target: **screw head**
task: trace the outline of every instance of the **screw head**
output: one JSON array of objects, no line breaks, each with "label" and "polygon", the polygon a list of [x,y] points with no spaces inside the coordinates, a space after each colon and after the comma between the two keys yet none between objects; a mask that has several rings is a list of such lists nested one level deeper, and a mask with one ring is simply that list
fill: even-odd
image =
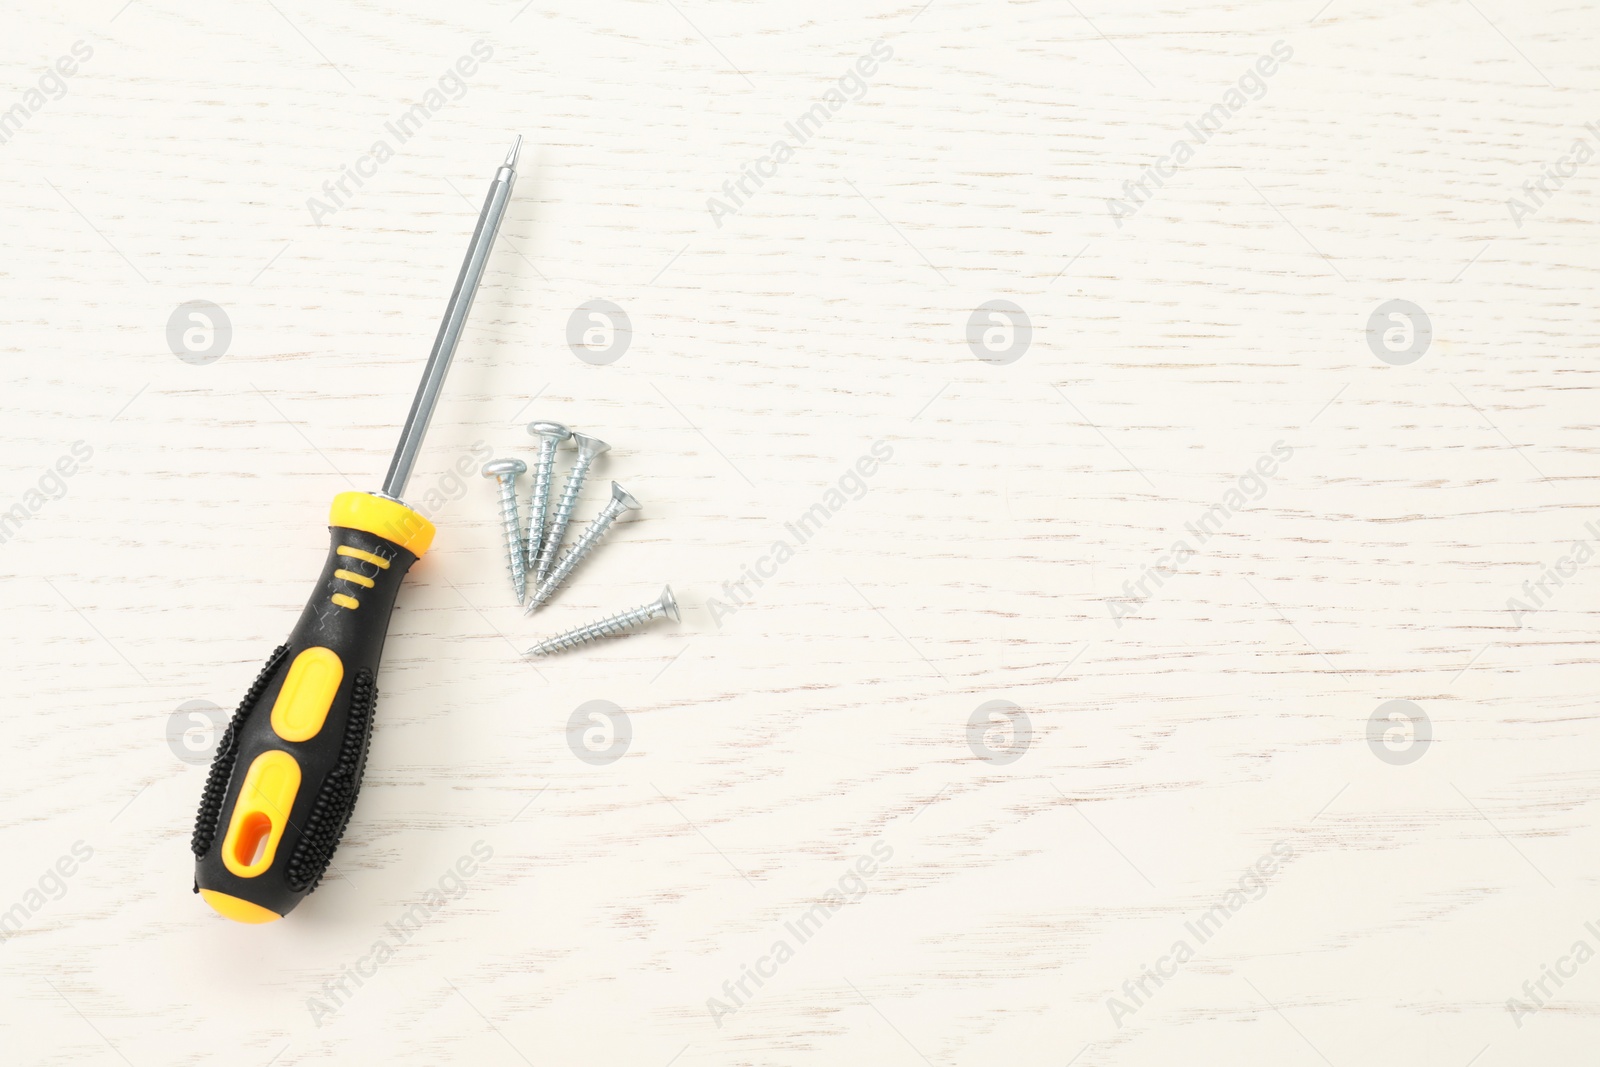
[{"label": "screw head", "polygon": [[577,432],[573,432],[570,437],[579,451],[578,462],[591,460],[597,456],[609,450],[611,446],[600,439]]},{"label": "screw head", "polygon": [[514,477],[523,473],[528,469],[525,462],[519,459],[511,458],[492,459],[482,467],[482,474],[485,478],[508,476]]},{"label": "screw head", "polygon": [[562,442],[573,436],[571,431],[565,426],[557,422],[549,421],[535,421],[528,424],[526,431],[530,436],[552,438],[558,442]]},{"label": "screw head", "polygon": [[611,484],[612,492],[612,499],[620,503],[624,510],[638,510],[641,506],[636,499],[617,483],[614,480]]},{"label": "screw head", "polygon": [[668,584],[663,590],[657,602],[665,614],[674,621],[680,621],[679,606]]}]

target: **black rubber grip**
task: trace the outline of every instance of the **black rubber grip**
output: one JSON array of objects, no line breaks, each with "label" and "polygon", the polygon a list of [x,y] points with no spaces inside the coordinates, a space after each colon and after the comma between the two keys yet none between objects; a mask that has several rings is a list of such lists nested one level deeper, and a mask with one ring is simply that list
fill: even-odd
[{"label": "black rubber grip", "polygon": [[288,646],[280,645],[274,651],[241,702],[220,741],[210,769],[202,797],[190,848],[197,858],[208,852],[215,837],[224,798],[237,757],[239,735],[241,724],[259,701],[262,693],[284,659]]},{"label": "black rubber grip", "polygon": [[[267,921],[288,912],[319,884],[349,823],[364,772],[376,703],[375,679],[395,600],[404,576],[418,557],[398,544],[362,530],[330,526],[331,547],[321,577],[287,643],[274,652],[246,694],[218,746],[197,815],[191,848],[196,858],[195,885],[220,912],[245,921]],[[284,784],[292,776],[289,761],[273,752],[288,754],[300,777],[291,793]],[[247,779],[253,786],[240,802]]]},{"label": "black rubber grip", "polygon": [[377,693],[371,672],[363,668],[356,679],[337,763],[318,791],[312,810],[290,855],[286,878],[291,889],[308,893],[319,884],[350,820],[360,786],[371,737],[372,717]]}]

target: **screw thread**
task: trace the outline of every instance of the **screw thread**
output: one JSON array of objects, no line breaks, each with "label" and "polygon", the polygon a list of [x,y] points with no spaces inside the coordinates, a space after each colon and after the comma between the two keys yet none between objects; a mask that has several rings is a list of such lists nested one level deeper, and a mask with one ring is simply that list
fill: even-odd
[{"label": "screw thread", "polygon": [[514,478],[499,477],[500,507],[506,546],[507,562],[518,604],[523,601],[526,590],[526,573]]},{"label": "screw thread", "polygon": [[551,595],[594,548],[605,535],[623,509],[623,503],[614,497],[587,527],[579,538],[561,558],[546,578],[539,582],[528,604],[527,613],[531,613]]},{"label": "screw thread", "polygon": [[568,474],[548,532],[540,547],[536,572],[536,581],[542,583],[552,567],[573,515],[578,496],[586,479],[593,457],[586,459],[580,458]]},{"label": "screw thread", "polygon": [[559,652],[633,629],[665,614],[665,610],[658,601],[589,624],[550,638],[538,643],[528,650],[527,655],[547,655]]},{"label": "screw thread", "polygon": [[549,499],[559,441],[550,437],[542,437],[533,475],[528,521],[527,535],[524,540],[527,569],[532,570],[537,566],[538,557],[545,531],[545,524],[549,508]]}]

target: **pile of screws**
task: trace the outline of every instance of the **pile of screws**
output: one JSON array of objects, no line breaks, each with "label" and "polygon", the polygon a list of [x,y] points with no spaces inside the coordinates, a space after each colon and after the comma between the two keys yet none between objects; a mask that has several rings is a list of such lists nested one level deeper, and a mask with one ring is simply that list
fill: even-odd
[{"label": "pile of screws", "polygon": [[[509,572],[517,602],[530,615],[546,602],[595,548],[623,513],[640,509],[639,503],[614,481],[610,500],[565,553],[560,552],[581,490],[597,458],[611,448],[605,442],[548,421],[534,421],[526,429],[540,443],[533,470],[528,527],[522,528],[516,480],[529,469],[526,462],[513,458],[494,458],[483,467],[482,474],[497,481]],[[679,618],[678,607],[669,585],[655,601],[543,640],[528,650],[526,655],[548,655],[637,628],[658,617]],[[569,439],[577,451],[547,528],[546,521],[558,450]]]}]

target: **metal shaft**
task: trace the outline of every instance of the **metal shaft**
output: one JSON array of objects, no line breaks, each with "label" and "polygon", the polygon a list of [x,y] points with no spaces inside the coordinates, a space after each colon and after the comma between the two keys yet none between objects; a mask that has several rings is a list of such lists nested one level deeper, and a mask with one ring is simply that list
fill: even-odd
[{"label": "metal shaft", "polygon": [[416,394],[404,425],[382,489],[384,495],[397,499],[403,496],[439,398],[443,384],[466,321],[509,201],[516,177],[516,166],[521,140],[520,134],[493,179]]}]

